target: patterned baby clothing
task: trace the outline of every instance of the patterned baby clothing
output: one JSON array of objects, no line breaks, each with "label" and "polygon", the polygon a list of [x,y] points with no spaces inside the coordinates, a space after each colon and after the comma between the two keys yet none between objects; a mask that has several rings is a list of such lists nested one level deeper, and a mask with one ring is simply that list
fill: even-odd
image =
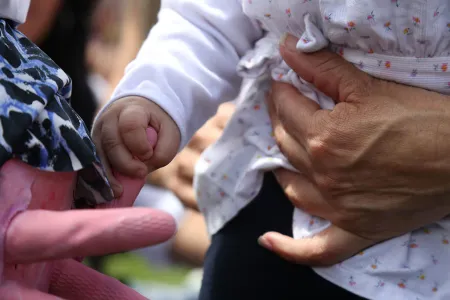
[{"label": "patterned baby clothing", "polygon": [[[450,61],[450,3],[446,0],[216,0],[163,0],[158,23],[149,35],[138,56],[129,66],[111,101],[130,95],[142,96],[152,100],[168,112],[180,128],[184,146],[192,135],[215,111],[219,103],[233,99],[239,93],[241,77],[252,78],[242,89],[235,112],[219,140],[205,151],[197,165],[195,183],[199,206],[204,214],[210,234],[216,233],[256,196],[260,189],[264,173],[281,167],[296,171],[281,153],[273,139],[270,121],[264,102],[271,78],[289,83],[325,109],[333,109],[334,101],[297,76],[283,61],[278,52],[278,40],[286,31],[300,38],[296,48],[304,52],[313,52],[326,48],[331,49],[363,71],[378,78],[431,90],[450,95],[450,74],[447,69]],[[450,249],[448,239],[450,220],[442,220],[428,226],[375,246],[335,266],[313,269],[330,281],[361,296],[371,299],[450,299],[450,282],[447,277],[450,260]],[[328,227],[330,223],[296,209],[293,218],[293,238],[302,238],[314,235]]]}]

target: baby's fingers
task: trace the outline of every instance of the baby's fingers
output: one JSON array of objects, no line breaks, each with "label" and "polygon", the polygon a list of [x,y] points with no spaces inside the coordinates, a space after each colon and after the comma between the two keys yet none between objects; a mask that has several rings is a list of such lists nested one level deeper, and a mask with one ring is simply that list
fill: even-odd
[{"label": "baby's fingers", "polygon": [[153,148],[148,139],[146,130],[149,126],[149,121],[150,117],[149,113],[140,106],[141,105],[130,105],[125,107],[119,116],[118,123],[119,132],[124,144],[131,154],[140,160],[145,161],[151,158],[153,154]]},{"label": "baby's fingers", "polygon": [[265,233],[258,241],[262,246],[274,252],[287,260],[297,263],[314,266],[325,266],[335,264],[349,258],[357,253],[374,244],[374,242],[352,234],[333,225],[324,231],[311,238],[296,239],[273,232]]},{"label": "baby's fingers", "polygon": [[[123,142],[119,133],[118,125],[115,120],[111,120],[107,123],[103,123],[101,130],[101,146],[108,160],[108,162],[115,171],[133,177],[145,177],[147,174],[147,168],[145,164],[139,160],[135,159]],[[148,144],[145,131],[143,130],[144,137],[147,144]]]}]

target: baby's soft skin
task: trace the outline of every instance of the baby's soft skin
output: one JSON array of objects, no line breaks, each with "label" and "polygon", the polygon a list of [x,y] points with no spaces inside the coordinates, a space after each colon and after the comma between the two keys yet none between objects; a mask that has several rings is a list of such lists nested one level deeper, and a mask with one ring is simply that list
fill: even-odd
[{"label": "baby's soft skin", "polygon": [[[105,209],[67,211],[71,208],[76,177],[76,172],[64,173],[46,172],[34,168],[18,160],[10,160],[0,168],[0,291],[1,299],[57,299],[47,293],[68,299],[146,299],[112,279],[91,270],[73,258],[119,252],[160,243],[172,237],[176,229],[175,220],[169,215],[161,211],[142,208],[120,208],[132,205],[144,183],[142,179],[133,179],[116,174],[116,178],[124,188],[122,196],[111,203],[100,207]],[[153,145],[157,136],[150,132],[149,137]]]},{"label": "baby's soft skin", "polygon": [[158,105],[146,98],[135,96],[118,99],[104,109],[99,115],[93,127],[92,136],[98,152],[106,167],[106,172],[116,196],[121,195],[123,187],[111,170],[111,168],[125,175],[135,178],[144,178],[151,172],[167,165],[176,155],[180,145],[181,135],[179,128],[171,117]]}]

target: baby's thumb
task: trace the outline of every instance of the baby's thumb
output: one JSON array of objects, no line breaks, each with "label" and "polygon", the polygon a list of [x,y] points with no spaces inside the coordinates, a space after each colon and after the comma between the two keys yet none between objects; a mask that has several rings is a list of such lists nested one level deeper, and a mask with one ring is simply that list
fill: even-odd
[{"label": "baby's thumb", "polygon": [[321,266],[333,265],[351,257],[357,253],[374,244],[374,242],[364,239],[332,225],[327,229],[311,238],[295,239],[278,233],[272,232],[267,233],[260,237],[258,241],[260,245],[272,251],[287,260],[304,265]]}]

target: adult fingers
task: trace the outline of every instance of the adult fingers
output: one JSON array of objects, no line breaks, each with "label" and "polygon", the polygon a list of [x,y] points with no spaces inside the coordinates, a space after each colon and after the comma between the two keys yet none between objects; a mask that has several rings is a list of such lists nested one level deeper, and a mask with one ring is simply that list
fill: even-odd
[{"label": "adult fingers", "polygon": [[[224,130],[214,124],[213,120],[209,120],[202,128],[200,128],[192,138],[185,149],[189,148],[196,151],[198,156],[208,147],[219,139]],[[183,151],[179,153],[182,155]]]},{"label": "adult fingers", "polygon": [[[222,134],[225,127],[230,119],[232,115],[235,110],[235,103],[228,102],[221,105],[218,110],[216,114],[206,122],[204,126],[200,128],[192,138],[186,147],[198,152],[198,156],[208,147],[213,143],[217,141]],[[183,152],[179,153],[182,154]]]},{"label": "adult fingers", "polygon": [[289,133],[285,131],[284,127],[276,125],[273,129],[274,133],[274,137],[277,144],[281,152],[285,155],[289,162],[304,174],[309,177],[313,176],[312,171],[312,165],[311,160],[308,153],[306,149],[293,138]]},{"label": "adult fingers", "polygon": [[235,110],[236,106],[233,102],[227,102],[219,106],[217,113],[213,118],[214,121],[217,126],[220,130],[223,130],[227,124],[233,114]]},{"label": "adult fingers", "polygon": [[373,79],[365,73],[359,70],[353,65],[338,55],[327,50],[324,50],[312,53],[303,53],[297,50],[296,46],[299,39],[291,35],[287,35],[284,41],[280,42],[280,53],[287,64],[303,79],[311,83],[334,100],[337,102],[345,102],[349,100],[353,94],[367,94],[370,86]]},{"label": "adult fingers", "polygon": [[292,202],[294,206],[309,214],[320,217],[324,219],[330,220],[335,212],[334,212],[333,208],[326,200],[323,195],[311,180],[302,174],[297,173],[283,169],[279,169],[274,172],[278,182],[288,198]]},{"label": "adult fingers", "polygon": [[375,243],[350,233],[333,225],[322,232],[310,238],[296,239],[274,232],[265,233],[258,241],[261,245],[279,255],[287,260],[301,264],[315,266],[325,266],[339,263],[361,251]]},{"label": "adult fingers", "polygon": [[185,180],[181,178],[177,178],[168,182],[167,187],[170,190],[175,194],[186,207],[196,210],[198,210],[198,206],[195,191],[193,187],[192,181]]},{"label": "adult fingers", "polygon": [[72,299],[111,300],[109,299],[120,300],[140,300],[146,298],[117,280],[97,272],[74,260],[70,259],[55,262],[52,274],[49,292],[54,295],[68,299]]},{"label": "adult fingers", "polygon": [[47,294],[41,292],[21,285],[15,282],[4,282],[0,287],[0,299],[3,300],[62,300],[62,298]]},{"label": "adult fingers", "polygon": [[177,175],[183,178],[184,179],[192,181],[194,177],[194,174],[195,166],[199,158],[201,153],[199,153],[188,148],[185,148],[179,155],[176,159],[177,167]]},{"label": "adult fingers", "polygon": [[28,263],[45,260],[77,257],[96,256],[125,251],[161,243],[172,237],[176,229],[175,220],[167,213],[151,209],[141,208],[124,208],[122,209],[103,209],[55,212],[42,210],[29,210],[19,214],[12,221],[6,234],[5,245],[5,261],[9,263]]},{"label": "adult fingers", "polygon": [[[273,82],[271,91],[267,98],[267,103],[268,109],[275,135],[278,139],[284,132],[290,133],[288,135],[294,137],[299,146],[292,148],[284,147],[293,152],[297,151],[300,145],[304,149],[308,149],[309,135],[310,129],[317,125],[317,115],[329,112],[320,110],[319,105],[301,94],[291,85],[277,82]],[[279,146],[283,147],[283,142]]]}]

